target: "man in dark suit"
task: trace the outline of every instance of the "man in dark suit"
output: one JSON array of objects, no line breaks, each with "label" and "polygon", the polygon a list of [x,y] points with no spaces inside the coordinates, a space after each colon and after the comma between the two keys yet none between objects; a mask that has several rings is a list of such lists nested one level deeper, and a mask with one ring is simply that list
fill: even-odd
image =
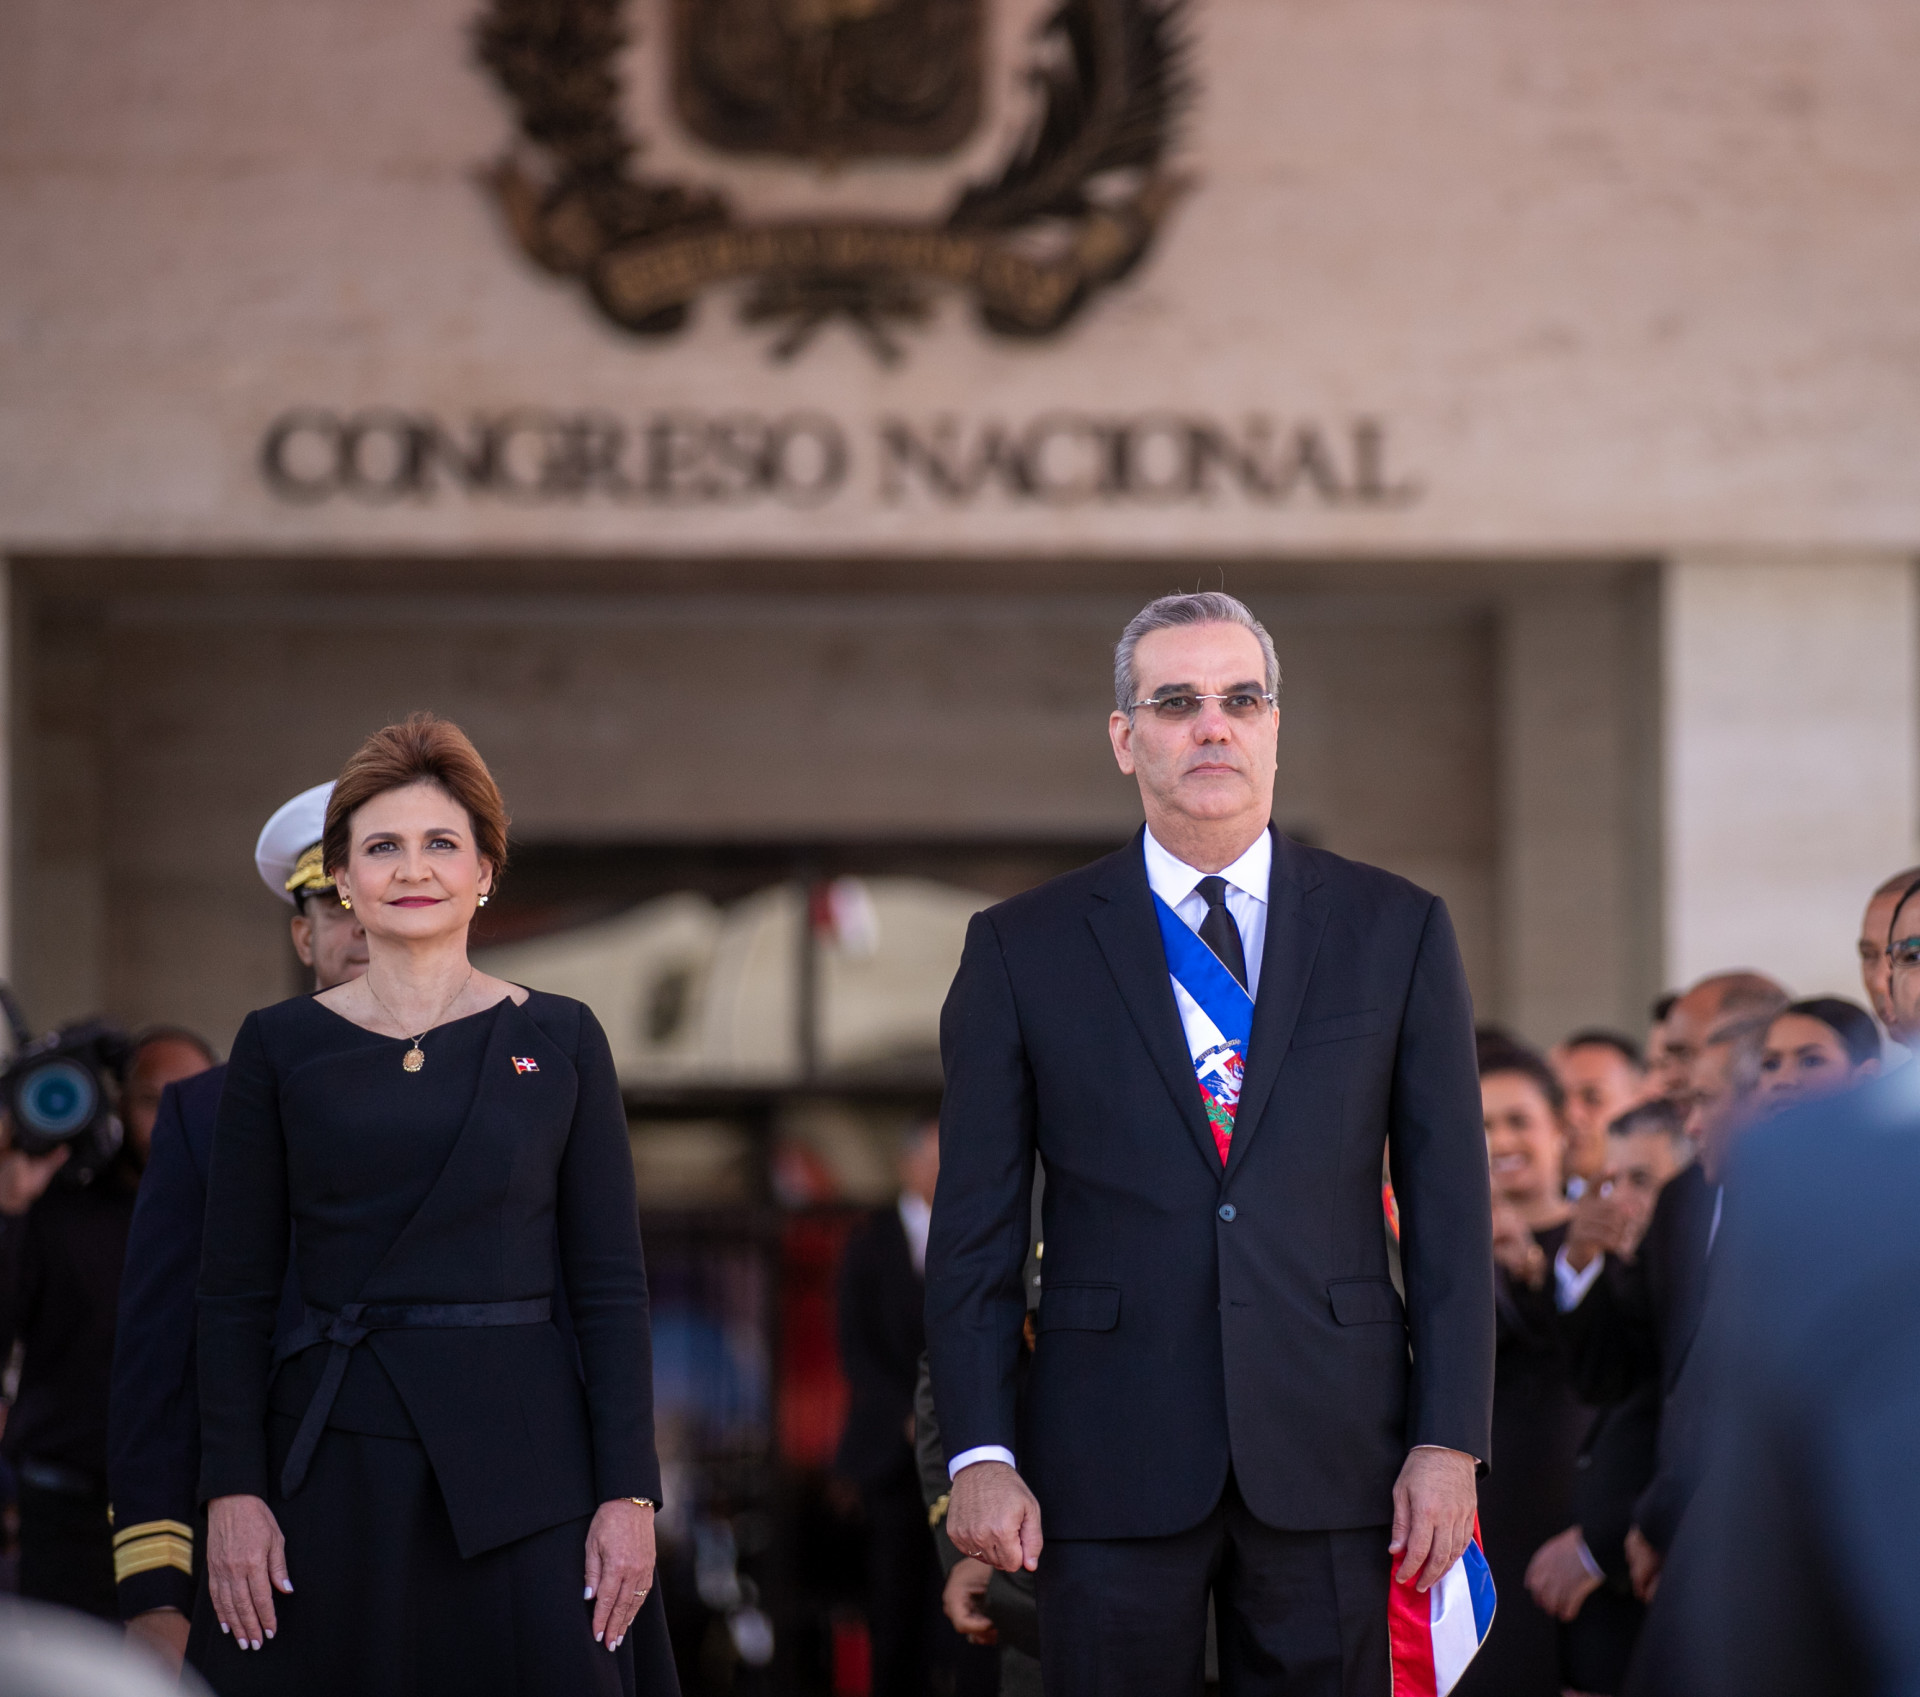
[{"label": "man in dark suit", "polygon": [[1750,1133],[1735,1156],[1713,1293],[1693,1362],[1708,1379],[1702,1447],[1708,1468],[1665,1567],[1632,1690],[1640,1697],[1824,1697],[1920,1692],[1920,1620],[1909,1575],[1913,1527],[1920,1518],[1920,1470],[1909,1464],[1913,1433],[1920,1424],[1920,1256],[1912,1226],[1920,1188],[1920,1068],[1909,1065],[1882,1082],[1790,1112]]},{"label": "man in dark suit", "polygon": [[[223,1064],[165,1090],[154,1123],[151,1152],[133,1213],[120,1285],[108,1434],[107,1481],[115,1522],[114,1551],[119,1610],[130,1632],[177,1669],[184,1654],[193,1606],[200,1434],[195,1358],[196,1303],[213,1129],[227,1068]],[[319,846],[330,783],[307,790],[276,811],[257,841],[256,867],[270,891],[293,907],[291,941],[319,991],[362,975],[368,962],[365,934],[350,912],[342,908],[320,862]]]},{"label": "man in dark suit", "polygon": [[1703,1314],[1710,1256],[1724,1208],[1722,1180],[1725,1159],[1756,1108],[1760,1056],[1768,1023],[1788,1003],[1784,990],[1759,974],[1735,973],[1707,978],[1680,998],[1667,1018],[1668,1038],[1686,1053],[1689,1092],[1687,1128],[1701,1155],[1663,1189],[1637,1253],[1622,1253],[1620,1213],[1606,1198],[1586,1198],[1577,1206],[1568,1242],[1556,1258],[1557,1296],[1577,1394],[1594,1405],[1623,1401],[1648,1383],[1658,1386],[1661,1403],[1661,1466],[1639,1503],[1625,1543],[1637,1595],[1649,1597],[1686,1493],[1684,1450],[1679,1434],[1690,1397],[1680,1395],[1683,1372]]},{"label": "man in dark suit", "polygon": [[[1526,1587],[1540,1608],[1561,1621],[1561,1683],[1574,1693],[1611,1695],[1621,1689],[1645,1608],[1633,1593],[1625,1545],[1638,1499],[1654,1475],[1661,1395],[1657,1381],[1649,1377],[1626,1398],[1597,1409],[1575,1460],[1572,1487],[1573,1523],[1539,1547],[1527,1568]],[[1656,1097],[1622,1113],[1608,1128],[1604,1169],[1596,1192],[1627,1224],[1628,1234],[1618,1245],[1630,1252],[1644,1236],[1663,1188],[1693,1159],[1693,1148],[1684,1131],[1686,1112],[1674,1101]]]},{"label": "man in dark suit", "polygon": [[898,1204],[874,1213],[847,1243],[840,1271],[838,1305],[841,1366],[850,1390],[849,1410],[836,1455],[835,1474],[859,1486],[868,1532],[868,1610],[874,1697],[923,1697],[928,1685],[931,1629],[938,1623],[937,1563],[920,1490],[913,1443],[914,1399],[924,1341],[924,1271],[928,1225],[939,1163],[937,1123],[911,1131],[901,1152]]},{"label": "man in dark suit", "polygon": [[[947,1526],[955,1546],[1002,1569],[1037,1568],[1043,1662],[1049,1697],[1165,1697],[1200,1692],[1209,1594],[1217,1611],[1221,1686],[1229,1694],[1387,1693],[1389,1578],[1430,1588],[1462,1553],[1472,1528],[1476,1465],[1488,1458],[1494,1332],[1490,1204],[1469,996],[1445,905],[1399,878],[1290,841],[1271,830],[1279,677],[1270,639],[1242,604],[1220,593],[1158,600],[1131,622],[1116,653],[1115,758],[1139,783],[1148,828],[1121,852],[976,916],[943,1015],[942,1167],[928,1262],[929,1357],[953,1483]],[[1015,1414],[1029,1194],[1036,1157],[1045,1165],[1045,1275],[1023,1421]],[[1378,1187],[1387,1156],[1401,1215],[1405,1302],[1390,1277]]]}]

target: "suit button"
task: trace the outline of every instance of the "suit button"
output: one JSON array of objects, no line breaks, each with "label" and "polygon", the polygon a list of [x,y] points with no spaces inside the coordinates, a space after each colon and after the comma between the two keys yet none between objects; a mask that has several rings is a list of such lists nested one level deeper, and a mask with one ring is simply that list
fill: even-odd
[{"label": "suit button", "polygon": [[1225,1222],[1231,1222],[1236,1218],[1237,1212],[1236,1207],[1230,1203],[1222,1203],[1218,1209],[1218,1217]]}]

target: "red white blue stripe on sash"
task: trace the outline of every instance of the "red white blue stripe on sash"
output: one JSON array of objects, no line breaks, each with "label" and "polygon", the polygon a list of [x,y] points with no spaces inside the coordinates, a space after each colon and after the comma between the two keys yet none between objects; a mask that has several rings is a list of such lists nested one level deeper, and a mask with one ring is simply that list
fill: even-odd
[{"label": "red white blue stripe on sash", "polygon": [[1253,1011],[1253,999],[1206,944],[1184,924],[1168,904],[1155,893],[1155,910],[1206,1116],[1223,1166],[1230,1148],[1234,1117],[1243,1082]]},{"label": "red white blue stripe on sash", "polygon": [[1389,1581],[1389,1615],[1393,1697],[1448,1697],[1483,1643],[1494,1619],[1496,1594],[1476,1523],[1466,1552],[1424,1596],[1412,1585]]}]

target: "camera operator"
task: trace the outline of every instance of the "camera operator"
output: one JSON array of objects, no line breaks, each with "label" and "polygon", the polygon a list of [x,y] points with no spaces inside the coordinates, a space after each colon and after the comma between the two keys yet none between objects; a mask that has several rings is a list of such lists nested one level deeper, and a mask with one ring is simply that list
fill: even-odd
[{"label": "camera operator", "polygon": [[[209,1158],[225,1068],[221,1066],[164,1093],[150,1160],[128,1243],[113,1373],[108,1465],[115,1528],[111,1576],[118,1588],[117,1618],[125,1619],[128,1632],[177,1670],[185,1654],[194,1602],[200,1430],[195,1362],[196,1284],[201,1256]],[[257,840],[255,866],[270,891],[293,908],[290,925],[293,946],[318,991],[359,977],[367,967],[366,934],[339,898],[321,863],[320,843],[331,782],[307,790],[276,811]]]},{"label": "camera operator", "polygon": [[0,1136],[0,1354],[22,1343],[20,1385],[6,1424],[3,1447],[19,1479],[20,1594],[110,1618],[117,1618],[106,1478],[107,1410],[119,1285],[131,1220],[162,1091],[167,1085],[206,1070],[217,1059],[203,1039],[177,1028],[159,1027],[138,1035],[130,1047],[120,1099],[123,1139],[117,1152],[81,1183],[67,1142],[39,1155],[15,1147],[10,1120]]}]

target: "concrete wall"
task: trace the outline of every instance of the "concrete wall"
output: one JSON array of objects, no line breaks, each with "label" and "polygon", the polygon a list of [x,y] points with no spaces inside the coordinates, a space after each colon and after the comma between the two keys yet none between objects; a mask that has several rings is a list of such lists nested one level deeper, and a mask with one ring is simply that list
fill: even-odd
[{"label": "concrete wall", "polygon": [[[469,596],[453,601],[375,593],[222,595],[147,591],[80,603],[52,592],[29,602],[26,692],[31,725],[23,794],[19,981],[37,1018],[69,1017],[104,1005],[123,1019],[181,1018],[226,1038],[245,1009],[287,993],[284,912],[250,867],[253,835],[277,801],[334,771],[366,729],[422,705],[458,718],[495,766],[523,841],[592,842],[808,838],[1123,838],[1139,821],[1137,794],[1106,748],[1111,642],[1137,601],[1104,596]],[[1482,1001],[1497,997],[1495,617],[1477,596],[1268,594],[1254,598],[1277,640],[1287,673],[1277,815],[1325,847],[1401,871],[1449,899]]]},{"label": "concrete wall", "polygon": [[[782,366],[718,293],[682,338],[643,344],[605,327],[573,286],[521,258],[475,176],[513,142],[512,115],[469,49],[478,0],[26,3],[11,8],[0,93],[0,545],[574,547],[794,552],[1046,549],[1595,552],[1617,556],[1735,544],[1913,548],[1920,539],[1920,292],[1920,114],[1908,71],[1920,56],[1920,11],[1900,0],[1621,0],[1605,6],[1516,6],[1509,0],[1207,0],[1191,17],[1199,89],[1177,165],[1192,185],[1145,264],[1053,343],[990,338],[954,298],[887,369],[841,328]],[[475,409],[822,410],[844,423],[859,457],[844,495],[821,508],[520,502],[489,496],[289,505],[270,496],[256,469],[262,431],[294,405],[422,408],[462,429]],[[1412,502],[1041,503],[989,492],[960,512],[921,496],[891,504],[880,497],[870,431],[881,417],[1028,420],[1057,408],[1104,416],[1168,410],[1322,425],[1337,446],[1361,416],[1381,422],[1393,477],[1418,480]],[[658,173],[722,187],[755,214],[937,205],[1017,134],[1037,0],[994,6],[990,122],[966,158],[928,166],[738,167],[692,145],[663,115],[662,0],[631,0],[630,115]]]},{"label": "concrete wall", "polygon": [[1879,883],[1915,861],[1920,800],[1920,681],[1916,677],[1914,566],[1904,559],[1778,556],[1683,558],[1664,573],[1663,672],[1668,709],[1665,730],[1667,959],[1671,981],[1681,985],[1711,971],[1746,966],[1770,972],[1799,997],[1830,993],[1862,999],[1854,944],[1867,896]]}]

